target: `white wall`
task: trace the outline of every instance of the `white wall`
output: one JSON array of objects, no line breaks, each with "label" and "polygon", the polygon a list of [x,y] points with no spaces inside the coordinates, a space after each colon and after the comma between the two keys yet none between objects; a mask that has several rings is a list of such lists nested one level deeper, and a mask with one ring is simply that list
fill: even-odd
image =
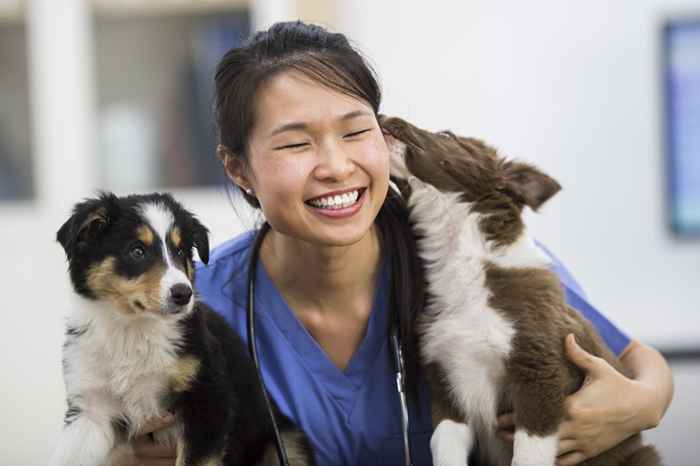
[{"label": "white wall", "polygon": [[462,1],[437,0],[425,2],[355,0],[343,3],[342,28],[367,52],[380,75],[385,95],[383,112],[404,117],[431,129],[451,129],[462,134],[480,137],[500,148],[503,154],[534,161],[560,181],[564,188],[538,215],[530,216],[534,233],[568,265],[596,305],[632,336],[659,346],[700,345],[700,242],[676,242],[667,231],[662,204],[664,185],[661,121],[659,38],[661,21],[667,13],[693,9],[700,15],[700,1],[645,0],[568,2]]}]

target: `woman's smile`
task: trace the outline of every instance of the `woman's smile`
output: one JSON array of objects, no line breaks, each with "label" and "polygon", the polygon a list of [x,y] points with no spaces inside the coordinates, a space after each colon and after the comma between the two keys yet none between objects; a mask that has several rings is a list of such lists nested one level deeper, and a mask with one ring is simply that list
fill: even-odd
[{"label": "woman's smile", "polygon": [[305,202],[312,212],[330,218],[345,218],[350,217],[360,210],[364,203],[366,188],[363,188],[334,192],[308,200]]},{"label": "woman's smile", "polygon": [[355,244],[368,234],[386,197],[389,178],[389,164],[388,149],[372,108],[365,102],[319,85],[304,75],[293,71],[288,71],[273,77],[260,88],[256,97],[256,119],[251,132],[250,145],[251,151],[250,182],[267,220],[274,229],[291,237],[318,245],[339,246]]}]

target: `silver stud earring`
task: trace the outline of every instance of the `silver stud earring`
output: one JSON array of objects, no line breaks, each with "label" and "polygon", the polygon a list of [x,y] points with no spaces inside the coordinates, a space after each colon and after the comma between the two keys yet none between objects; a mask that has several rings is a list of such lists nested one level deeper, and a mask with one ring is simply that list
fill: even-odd
[{"label": "silver stud earring", "polygon": [[253,194],[253,190],[250,188],[245,188],[244,190],[247,195],[252,196]]}]

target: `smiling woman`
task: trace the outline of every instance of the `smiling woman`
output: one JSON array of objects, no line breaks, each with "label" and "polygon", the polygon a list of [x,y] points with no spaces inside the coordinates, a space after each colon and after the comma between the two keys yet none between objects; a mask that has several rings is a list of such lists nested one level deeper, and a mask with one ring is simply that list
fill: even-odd
[{"label": "smiling woman", "polygon": [[[389,187],[390,164],[385,134],[377,120],[381,95],[374,73],[342,34],[333,34],[318,26],[296,22],[275,24],[268,30],[255,34],[243,47],[230,50],[219,63],[216,75],[216,109],[220,143],[217,152],[226,173],[249,204],[262,210],[270,229],[263,239],[253,283],[255,288],[256,342],[265,386],[280,410],[306,432],[315,450],[317,465],[405,465],[402,413],[395,376],[396,366],[387,337],[393,322],[400,322],[401,349],[406,361],[406,388],[411,396],[408,410],[410,453],[414,465],[432,465],[430,442],[433,431],[426,385],[420,375],[413,324],[425,300],[422,273],[405,205],[400,195]],[[248,292],[248,267],[257,231],[250,231],[215,248],[207,266],[199,265],[196,274],[198,294],[247,340],[246,315]],[[559,264],[556,271],[567,292],[618,354],[627,348],[631,356],[637,347],[582,298],[583,293]],[[143,458],[170,455],[141,437],[136,440],[140,464],[150,464]],[[572,436],[559,445],[560,453],[576,454],[593,444],[574,441]],[[597,384],[605,399],[609,399],[610,386]],[[628,432],[621,428],[611,437],[619,442]]]},{"label": "smiling woman", "polygon": [[[276,232],[284,234],[285,240],[321,243],[331,246],[348,246],[361,241],[373,241],[369,231],[386,197],[389,174],[388,151],[372,108],[368,103],[323,86],[298,71],[288,71],[274,76],[259,88],[254,103],[256,117],[248,144],[248,164],[244,164],[241,157],[225,156],[227,173],[237,185],[253,190],[267,220]],[[349,194],[361,192],[354,202],[348,204]]]}]

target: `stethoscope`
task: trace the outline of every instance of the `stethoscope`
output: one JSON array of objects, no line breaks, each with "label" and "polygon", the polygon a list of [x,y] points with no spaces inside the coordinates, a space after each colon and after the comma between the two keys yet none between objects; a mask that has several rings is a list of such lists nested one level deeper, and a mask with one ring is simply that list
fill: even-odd
[{"label": "stethoscope", "polygon": [[[255,324],[254,297],[256,272],[260,249],[263,240],[270,228],[269,224],[265,222],[256,235],[249,260],[248,273],[247,329],[248,335],[248,348],[257,371],[258,380],[261,386],[270,419],[272,424],[279,461],[282,466],[289,466],[288,460],[269,396],[265,388],[259,361],[255,339]],[[398,334],[398,322],[393,322],[390,331],[390,346],[392,350],[392,359],[396,376],[397,390],[401,407],[402,428],[405,466],[412,466],[410,455],[409,430],[409,422],[408,409],[405,390],[405,367]]]}]

